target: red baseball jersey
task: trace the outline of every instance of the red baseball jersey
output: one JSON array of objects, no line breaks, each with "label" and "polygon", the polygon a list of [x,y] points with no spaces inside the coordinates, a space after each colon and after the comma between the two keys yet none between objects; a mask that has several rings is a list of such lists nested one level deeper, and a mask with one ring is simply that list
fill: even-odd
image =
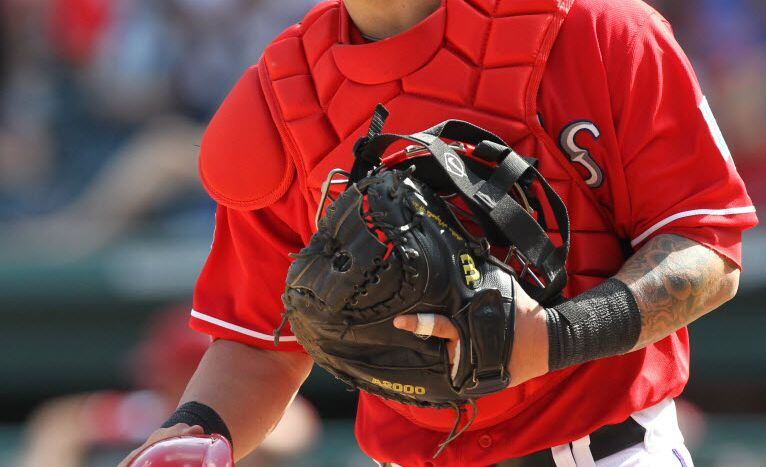
[{"label": "red baseball jersey", "polygon": [[[617,271],[624,261],[618,238],[637,249],[651,236],[674,233],[702,243],[739,266],[741,259],[741,232],[757,223],[755,211],[693,71],[664,18],[638,0],[529,0],[521,2],[445,0],[441,8],[410,31],[377,43],[354,45],[359,36],[338,1],[321,4],[301,23],[278,37],[258,64],[246,72],[214,117],[204,138],[199,168],[204,186],[218,203],[214,243],[195,290],[191,327],[214,336],[276,351],[302,351],[292,335],[283,332],[279,348],[273,346],[272,330],[281,322],[283,288],[290,252],[298,251],[310,239],[319,184],[330,167],[351,167],[351,147],[377,102],[386,102],[392,112],[386,130],[407,134],[451,117],[470,120],[497,133],[523,154],[538,157],[541,170],[569,206],[573,229],[568,296],[581,293]],[[453,412],[405,406],[364,394],[360,396],[356,431],[361,447],[377,460],[408,465],[485,465],[577,439],[606,424],[621,422],[631,413],[680,394],[688,378],[688,336],[685,329],[633,354],[604,359],[556,372],[479,400],[479,414],[471,430],[453,442],[437,460],[431,460],[434,448],[451,426]]]}]

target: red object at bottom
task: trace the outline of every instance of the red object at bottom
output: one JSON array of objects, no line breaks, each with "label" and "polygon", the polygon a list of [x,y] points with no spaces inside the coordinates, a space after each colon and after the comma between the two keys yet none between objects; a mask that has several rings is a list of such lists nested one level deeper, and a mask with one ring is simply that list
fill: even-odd
[{"label": "red object at bottom", "polygon": [[149,446],[139,453],[137,457],[130,463],[128,467],[234,467],[232,446],[224,436],[215,435],[187,436],[178,436],[160,441]]}]

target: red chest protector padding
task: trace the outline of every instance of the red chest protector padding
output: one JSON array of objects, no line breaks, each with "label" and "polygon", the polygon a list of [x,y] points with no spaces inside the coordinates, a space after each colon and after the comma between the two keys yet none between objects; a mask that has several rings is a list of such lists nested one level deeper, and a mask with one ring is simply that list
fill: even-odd
[{"label": "red chest protector padding", "polygon": [[[595,286],[620,268],[624,256],[619,240],[589,189],[538,122],[536,106],[537,95],[548,55],[573,0],[444,0],[442,7],[414,28],[384,41],[350,46],[348,17],[338,0],[317,5],[300,24],[286,31],[266,49],[258,72],[265,99],[297,176],[284,182],[297,184],[308,204],[307,217],[313,219],[322,183],[332,168],[351,168],[353,143],[366,131],[372,111],[379,102],[385,104],[391,114],[386,126],[392,132],[408,134],[451,118],[468,121],[497,134],[519,153],[539,160],[539,169],[565,203],[571,216],[571,247],[567,268],[570,278],[564,295],[571,296]],[[476,430],[492,426],[515,430],[517,423],[557,423],[539,414],[556,404],[559,412],[577,407],[584,395],[576,392],[599,385],[614,394],[603,394],[600,408],[569,423],[573,433],[560,433],[561,437],[581,436],[604,423],[621,421],[637,407],[645,408],[646,400],[630,400],[625,396],[636,380],[641,380],[646,350],[559,371],[479,400],[479,415],[472,428]],[[363,394],[363,406],[385,404],[420,427],[448,432],[452,420],[439,411],[409,407],[392,402],[373,400]],[[524,436],[514,431],[516,439],[527,448],[551,439],[528,432]],[[385,452],[385,437],[382,432],[363,447],[369,452]],[[675,342],[663,341],[667,347],[654,352],[661,356],[672,355]],[[546,226],[555,245],[561,243],[556,224]],[[546,220],[555,217],[544,204]],[[565,384],[566,397],[556,390]],[[377,423],[360,418],[362,424]]]},{"label": "red chest protector padding", "polygon": [[[540,159],[540,169],[572,211],[573,245],[586,245],[571,252],[569,294],[593,287],[620,267],[623,251],[597,202],[581,179],[540,126],[536,112],[537,91],[549,52],[573,0],[495,1],[445,0],[444,6],[411,30],[382,42],[360,45],[348,45],[348,18],[339,2],[320,3],[299,25],[287,31],[265,51],[260,72],[261,84],[287,151],[292,158],[300,187],[312,212],[316,205],[321,184],[330,169],[350,167],[353,144],[368,125],[369,116],[377,103],[384,103],[391,113],[388,125],[393,131],[406,134],[448,119],[466,120],[499,135],[519,153]],[[597,258],[589,254],[592,248],[605,252]],[[553,241],[559,241],[553,225]],[[588,241],[577,241],[584,234]]]}]

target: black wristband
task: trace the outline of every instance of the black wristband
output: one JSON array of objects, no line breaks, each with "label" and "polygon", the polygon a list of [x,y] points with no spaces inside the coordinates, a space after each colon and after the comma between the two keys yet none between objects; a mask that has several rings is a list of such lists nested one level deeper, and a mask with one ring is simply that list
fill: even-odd
[{"label": "black wristband", "polygon": [[206,434],[218,434],[223,436],[233,445],[232,438],[227,426],[217,412],[209,406],[198,402],[192,401],[181,405],[176,410],[162,426],[162,428],[168,428],[180,423],[183,423],[192,426],[196,425],[201,426]]},{"label": "black wristband", "polygon": [[637,342],[641,331],[641,315],[633,294],[625,284],[615,279],[610,279],[593,289],[546,310],[549,336],[549,367],[550,371],[601,358],[622,354],[633,348]]}]

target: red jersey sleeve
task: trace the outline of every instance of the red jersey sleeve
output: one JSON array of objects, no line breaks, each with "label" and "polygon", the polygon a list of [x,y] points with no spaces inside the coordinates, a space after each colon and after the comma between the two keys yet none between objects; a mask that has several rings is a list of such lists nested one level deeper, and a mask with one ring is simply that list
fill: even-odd
[{"label": "red jersey sleeve", "polygon": [[627,55],[622,51],[613,55],[622,57],[618,82],[622,87],[613,98],[617,135],[623,162],[629,218],[620,220],[631,237],[632,247],[637,248],[653,236],[670,233],[684,236],[705,245],[739,265],[741,261],[741,232],[757,224],[755,210],[707,101],[703,95],[690,62],[673,36],[670,26],[659,14],[653,13],[635,37]]},{"label": "red jersey sleeve", "polygon": [[210,254],[203,268],[195,288],[192,313],[190,324],[193,329],[209,334],[213,337],[236,341],[259,348],[293,351],[302,349],[295,341],[288,324],[282,331],[279,346],[275,347],[273,341],[273,332],[282,322],[283,306],[281,300],[286,275],[290,262],[288,254],[300,250],[303,246],[302,239],[280,213],[287,209],[304,212],[300,196],[287,196],[270,207],[254,211],[240,211],[222,206],[217,209],[215,235]]},{"label": "red jersey sleeve", "polygon": [[194,329],[218,338],[236,341],[255,347],[291,351],[301,350],[287,324],[281,333],[280,346],[274,347],[272,332],[281,324],[283,309],[281,297],[290,260],[288,255],[301,249],[310,236],[308,209],[304,199],[293,180],[295,169],[283,148],[278,131],[272,119],[254,66],[243,76],[228,96],[206,130],[200,154],[200,170],[203,184],[209,193],[219,204],[216,214],[216,227],[211,251],[196,284],[190,325]]}]

